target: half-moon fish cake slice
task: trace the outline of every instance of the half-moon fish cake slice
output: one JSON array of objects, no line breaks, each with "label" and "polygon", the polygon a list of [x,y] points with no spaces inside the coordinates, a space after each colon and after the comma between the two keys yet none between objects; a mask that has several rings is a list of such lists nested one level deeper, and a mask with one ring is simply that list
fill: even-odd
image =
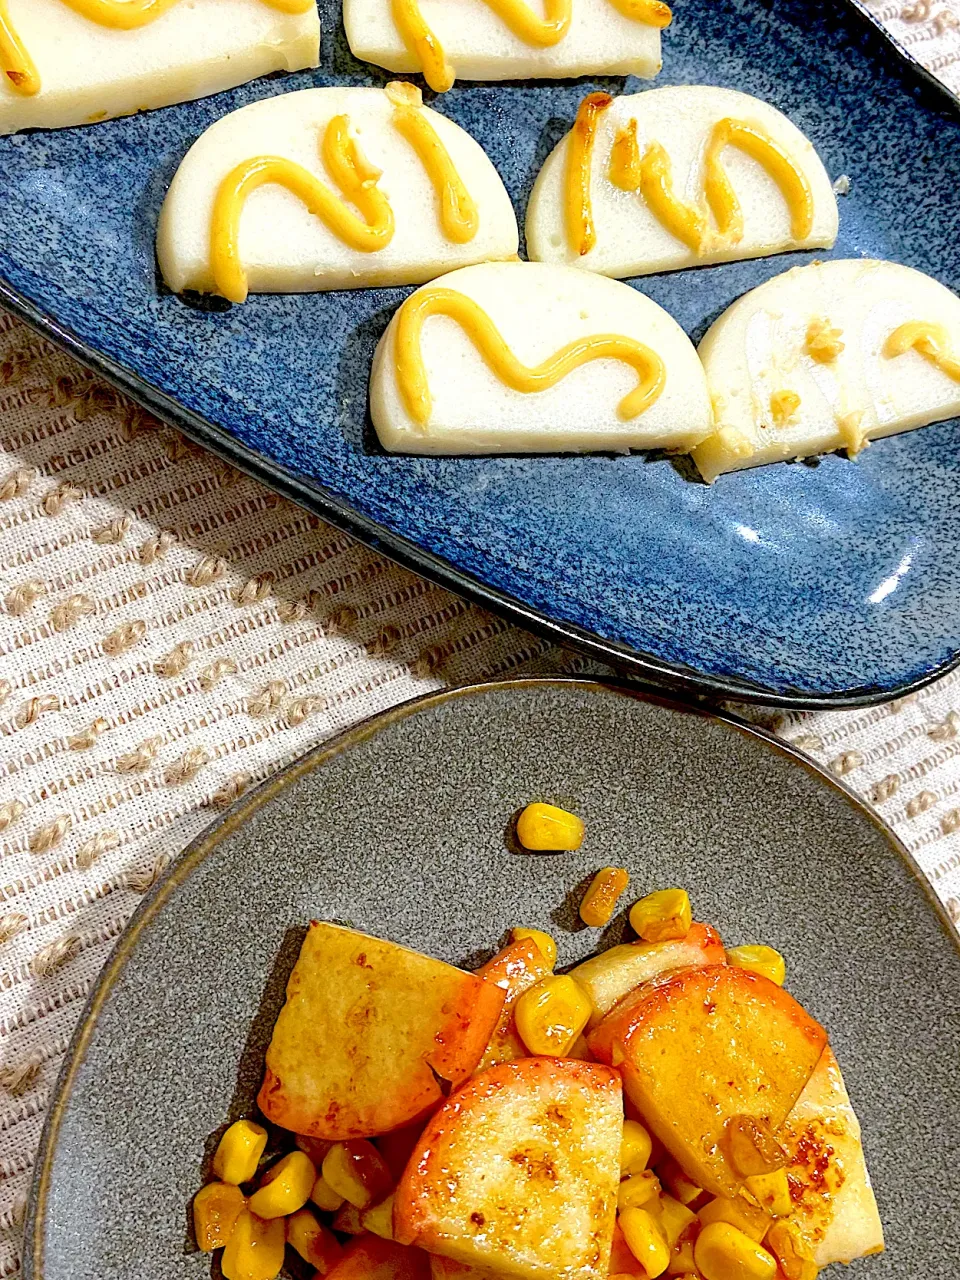
[{"label": "half-moon fish cake slice", "polygon": [[530,78],[560,78],[600,74],[655,77],[661,69],[661,30],[671,22],[671,10],[663,0],[344,0],[344,22],[350,48],[356,57],[399,73],[422,72],[430,88],[440,93],[450,89],[456,77],[484,81]]},{"label": "half-moon fish cake slice", "polygon": [[914,269],[889,262],[863,259],[828,261],[791,269],[746,294],[724,312],[705,335],[699,346],[716,417],[716,431],[692,452],[701,474],[710,482],[722,473],[784,459],[802,458],[842,448],[854,456],[871,440],[960,415],[960,298],[937,281]]},{"label": "half-moon fish cake slice", "polygon": [[725,261],[766,256],[790,250],[833,246],[838,226],[837,200],[823,165],[810,141],[780,111],[756,98],[730,89],[681,85],[618,98],[596,92],[585,97],[573,127],[546,159],[534,186],[527,215],[526,233],[530,255],[534,260],[567,264],[622,278]]},{"label": "half-moon fish cake slice", "polygon": [[0,0],[0,135],[35,127],[56,128],[90,123],[210,95],[278,70],[294,71],[319,65],[320,25],[316,0]]},{"label": "half-moon fish cake slice", "polygon": [[419,283],[464,264],[516,257],[519,231],[511,201],[496,170],[478,143],[450,119],[423,106],[419,89],[395,83],[383,88],[323,88],[302,91],[254,103],[217,121],[191,148],[173,180],[160,216],[157,254],[164,279],[172,290],[217,293],[235,302],[243,302],[248,292],[300,292]]},{"label": "half-moon fish cake slice", "polygon": [[518,262],[479,265],[446,275],[414,293],[395,314],[375,353],[371,382],[371,413],[380,441],[388,451],[416,454],[554,453],[661,448],[689,449],[711,431],[712,418],[703,370],[688,337],[662,308],[629,286],[568,268]]}]

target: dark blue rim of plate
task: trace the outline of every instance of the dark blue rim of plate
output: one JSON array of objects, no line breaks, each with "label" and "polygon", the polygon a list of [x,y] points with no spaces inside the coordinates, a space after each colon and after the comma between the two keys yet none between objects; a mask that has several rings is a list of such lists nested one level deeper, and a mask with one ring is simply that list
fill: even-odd
[{"label": "dark blue rim of plate", "polygon": [[[190,410],[112,358],[96,350],[24,296],[0,274],[0,304],[158,418],[246,474],[407,569],[541,637],[613,667],[621,677],[686,698],[729,699],[801,710],[856,708],[882,704],[923,689],[960,666],[960,650],[919,678],[891,687],[863,686],[822,694],[775,690],[735,677],[707,674],[603,638],[572,623],[557,623],[511,595],[494,588],[365,516],[334,495],[308,484],[289,471],[236,440],[229,432]],[[889,48],[916,78],[938,89],[954,110],[960,108],[960,100],[894,39],[860,0],[841,0],[861,24],[882,34]]]},{"label": "dark blue rim of plate", "polygon": [[426,709],[501,690],[534,687],[570,687],[585,691],[612,692],[725,724],[748,737],[759,740],[819,780],[874,826],[904,863],[921,888],[936,919],[953,945],[960,951],[960,935],[913,856],[879,814],[843,782],[819,767],[813,760],[798,749],[734,715],[692,706],[625,682],[591,680],[573,677],[534,677],[456,687],[416,698],[368,719],[318,747],[313,748],[237,802],[190,843],[136,909],[90,993],[54,1088],[34,1167],[24,1227],[22,1264],[24,1280],[43,1280],[43,1233],[53,1156],[62,1119],[99,1016],[143,931],[163,908],[173,891],[179,888],[220,842],[294,782],[392,724]]}]

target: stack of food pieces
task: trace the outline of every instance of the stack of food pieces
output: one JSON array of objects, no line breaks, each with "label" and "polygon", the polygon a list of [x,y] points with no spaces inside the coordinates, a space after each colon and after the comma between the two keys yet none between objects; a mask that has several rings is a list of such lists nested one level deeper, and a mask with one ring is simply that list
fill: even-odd
[{"label": "stack of food pieces", "polygon": [[[509,943],[475,974],[334,924],[311,924],[269,1047],[259,1103],[266,1120],[284,1131],[264,1168],[267,1129],[247,1119],[232,1124],[219,1143],[211,1182],[196,1197],[194,1215],[200,1248],[221,1248],[225,1280],[270,1280],[281,1270],[286,1245],[331,1280],[604,1280],[608,1275],[716,1280],[814,1280],[821,1267],[882,1250],[883,1236],[853,1111],[824,1029],[783,989],[784,961],[767,946],[725,949],[714,928],[692,921],[687,894],[669,889],[640,900],[630,915],[641,936],[555,975],[556,947],[547,934],[516,928]],[[605,867],[584,902],[584,918],[607,920],[626,873]]]}]

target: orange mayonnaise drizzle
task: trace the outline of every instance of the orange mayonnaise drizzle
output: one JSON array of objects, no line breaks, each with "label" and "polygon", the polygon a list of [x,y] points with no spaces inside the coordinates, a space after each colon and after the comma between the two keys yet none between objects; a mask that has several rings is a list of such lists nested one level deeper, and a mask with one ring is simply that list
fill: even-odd
[{"label": "orange mayonnaise drizzle", "polygon": [[[343,114],[329,120],[320,149],[324,165],[345,198],[340,199],[312,173],[291,160],[273,156],[256,157],[237,166],[222,182],[215,200],[211,238],[211,263],[217,292],[236,304],[246,300],[249,286],[239,258],[239,229],[243,208],[249,195],[260,186],[274,184],[284,186],[304,202],[308,209],[348,246],[362,252],[374,253],[388,246],[394,234],[394,218],[389,201],[377,185],[381,172],[370,165],[349,133],[349,119]],[[414,149],[439,199],[439,221],[444,234],[452,243],[465,244],[474,239],[479,228],[479,211],[436,130],[422,109],[422,96],[416,87],[393,81],[384,90],[394,109],[392,124]],[[351,203],[361,212],[358,218],[345,203]]]},{"label": "orange mayonnaise drizzle", "polygon": [[731,119],[723,119],[715,125],[706,152],[705,194],[721,235],[731,243],[737,243],[743,237],[743,221],[741,208],[722,162],[722,153],[728,145],[736,147],[762,166],[780,189],[790,213],[792,238],[799,240],[807,238],[812,230],[814,213],[813,195],[807,178],[777,142],[756,125]]},{"label": "orange mayonnaise drizzle", "polygon": [[[236,304],[247,300],[248,281],[239,256],[240,219],[247,199],[258,187],[277,183],[293,193],[339,238],[350,247],[363,252],[374,252],[389,245],[394,233],[394,218],[389,202],[377,185],[381,172],[369,164],[348,132],[348,119],[344,114],[331,118],[322,141],[322,156],[325,166],[346,199],[341,199],[305,167],[283,157],[261,156],[238,164],[220,185],[215,198],[211,234],[211,265],[217,292]],[[344,201],[348,201],[359,210],[359,218]]]},{"label": "orange mayonnaise drizzle", "polygon": [[596,244],[596,232],[593,220],[591,189],[592,160],[600,118],[614,100],[609,94],[598,92],[587,95],[581,103],[569,138],[566,177],[566,222],[569,241],[581,256],[587,254]]},{"label": "orange mayonnaise drizzle", "polygon": [[464,331],[494,375],[513,390],[527,394],[548,390],[576,369],[597,359],[614,359],[627,364],[638,373],[639,384],[617,406],[620,418],[634,419],[656,402],[665,387],[666,369],[660,357],[642,343],[623,335],[599,334],[574,340],[538,366],[528,367],[515,357],[487,313],[473,300],[454,290],[433,286],[413,294],[398,311],[396,338],[396,371],[400,392],[411,418],[421,427],[427,427],[433,408],[421,343],[423,325],[429,317],[441,315],[454,320]]},{"label": "orange mayonnaise drizzle", "polygon": [[[623,191],[639,191],[655,217],[665,229],[699,255],[709,248],[739,243],[744,233],[742,209],[722,162],[723,152],[729,145],[738,148],[761,165],[780,188],[790,213],[792,236],[799,241],[808,237],[812,229],[814,213],[813,195],[807,178],[777,142],[755,124],[723,118],[713,127],[706,147],[704,185],[707,206],[716,223],[717,233],[710,229],[708,211],[686,203],[675,192],[669,155],[660,143],[651,141],[641,159],[637,134],[637,120],[631,119],[617,134],[612,147],[608,173],[609,181]],[[583,256],[597,243],[590,194],[592,156],[600,115],[613,102],[607,95],[591,94],[582,102],[570,137],[566,178],[568,235],[571,245]]]},{"label": "orange mayonnaise drizzle", "polygon": [[387,85],[385,91],[395,107],[393,126],[410,144],[420,160],[440,200],[440,222],[447,239],[456,244],[469,243],[479,230],[479,212],[442,141],[428,118],[422,111],[422,95],[414,86],[396,82]]},{"label": "orange mayonnaise drizzle", "polygon": [[[100,26],[127,31],[142,28],[157,20],[175,6],[181,0],[61,0],[64,4],[79,15]],[[40,92],[41,84],[36,67],[14,28],[9,15],[7,0],[0,0],[0,66],[9,82],[16,91],[26,96],[33,96]],[[307,13],[313,6],[316,0],[260,0],[269,7],[290,15]]]},{"label": "orange mayonnaise drizzle", "polygon": [[[543,0],[544,16],[540,16],[523,0],[483,0],[518,39],[534,47],[546,48],[558,45],[568,33],[572,20],[573,0]],[[428,84],[435,92],[447,92],[455,81],[455,70],[447,60],[439,40],[424,18],[418,0],[391,0],[394,22],[406,46],[417,59]],[[615,9],[627,18],[659,28],[666,28],[673,18],[669,7],[660,0],[607,0]]]},{"label": "orange mayonnaise drizzle", "polygon": [[960,382],[960,360],[953,353],[949,334],[945,326],[938,323],[919,321],[911,321],[900,326],[890,334],[883,347],[883,355],[888,358],[895,358],[913,349],[935,367],[955,381]]}]

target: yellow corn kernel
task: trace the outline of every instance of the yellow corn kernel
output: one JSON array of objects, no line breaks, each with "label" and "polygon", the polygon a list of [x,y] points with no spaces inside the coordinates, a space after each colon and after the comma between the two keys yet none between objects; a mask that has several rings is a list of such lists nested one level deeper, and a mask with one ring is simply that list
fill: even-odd
[{"label": "yellow corn kernel", "polygon": [[363,1211],[361,1215],[361,1222],[364,1229],[384,1239],[393,1240],[393,1216],[394,1194],[392,1193],[377,1204]]},{"label": "yellow corn kernel", "polygon": [[623,1125],[620,1153],[620,1165],[621,1177],[642,1173],[646,1168],[652,1153],[652,1138],[643,1125],[634,1120],[626,1119]]},{"label": "yellow corn kernel", "polygon": [[732,1199],[717,1197],[700,1209],[698,1216],[703,1227],[714,1223],[727,1223],[757,1242],[762,1240],[771,1226],[771,1218],[765,1211],[749,1203],[743,1198]]},{"label": "yellow corn kernel", "polygon": [[619,1184],[617,1204],[620,1212],[629,1208],[646,1207],[660,1195],[660,1182],[652,1170],[646,1170],[640,1173],[630,1176]]},{"label": "yellow corn kernel", "polygon": [[692,921],[691,905],[687,891],[680,889],[667,889],[650,894],[635,903],[629,913],[630,924],[642,940],[649,942],[659,942],[683,938],[689,932]]},{"label": "yellow corn kernel", "polygon": [[786,1169],[782,1168],[771,1172],[745,1177],[745,1188],[753,1195],[763,1209],[774,1217],[785,1217],[792,1212],[793,1206]]},{"label": "yellow corn kernel", "polygon": [[221,1256],[221,1269],[224,1280],[275,1280],[283,1267],[286,1235],[283,1219],[264,1221],[248,1210],[243,1210]]},{"label": "yellow corn kernel", "polygon": [[686,1206],[690,1205],[700,1197],[703,1192],[702,1188],[689,1178],[680,1166],[677,1161],[669,1157],[658,1163],[659,1175],[663,1184],[676,1199]]},{"label": "yellow corn kernel", "polygon": [[517,837],[523,847],[532,851],[573,851],[579,849],[584,837],[584,824],[580,818],[555,806],[542,803],[534,803],[527,806],[519,816],[516,827]]},{"label": "yellow corn kernel", "polygon": [[333,1190],[320,1173],[317,1177],[310,1195],[310,1200],[320,1209],[327,1212],[334,1212],[339,1209],[344,1202],[344,1197]]},{"label": "yellow corn kernel", "polygon": [[690,1225],[696,1221],[696,1215],[686,1206],[668,1194],[661,1194],[655,1208],[650,1211],[655,1212],[671,1251],[683,1233]]},{"label": "yellow corn kernel", "polygon": [[662,1274],[666,1269],[670,1260],[670,1251],[662,1229],[652,1214],[644,1208],[628,1208],[619,1215],[619,1224],[629,1249],[644,1268],[646,1275],[652,1280]]},{"label": "yellow corn kernel", "polygon": [[607,866],[602,868],[596,875],[587,890],[580,905],[579,912],[582,921],[590,927],[602,927],[609,922],[614,912],[617,902],[629,883],[629,874],[625,869]]},{"label": "yellow corn kernel", "polygon": [[770,1229],[765,1239],[765,1243],[777,1259],[786,1280],[817,1280],[818,1269],[808,1249],[802,1242],[794,1226],[785,1222],[777,1222]]},{"label": "yellow corn kernel", "polygon": [[705,1280],[776,1280],[777,1264],[773,1255],[745,1234],[727,1222],[715,1222],[703,1228],[697,1239],[694,1250],[695,1263]]},{"label": "yellow corn kernel", "polygon": [[525,992],[516,1003],[515,1010],[516,1027],[527,1050],[534,1055],[565,1056],[573,1047],[591,1016],[592,1006],[590,999],[574,979],[568,976],[548,976]]},{"label": "yellow corn kernel", "polygon": [[283,1157],[266,1171],[261,1180],[260,1187],[250,1198],[249,1205],[251,1212],[262,1219],[269,1220],[289,1215],[302,1208],[309,1199],[316,1180],[316,1171],[312,1162],[304,1152],[296,1150]]},{"label": "yellow corn kernel", "polygon": [[695,1235],[690,1234],[674,1245],[666,1274],[679,1280],[693,1280],[696,1275],[694,1252]]},{"label": "yellow corn kernel", "polygon": [[213,1159],[213,1173],[222,1182],[238,1185],[253,1180],[267,1141],[267,1130],[250,1120],[242,1119],[230,1125],[221,1139]]},{"label": "yellow corn kernel", "polygon": [[807,330],[805,348],[808,354],[817,362],[825,364],[833,362],[845,349],[841,329],[831,326],[828,320],[822,318],[811,321]]},{"label": "yellow corn kernel", "polygon": [[286,1241],[308,1264],[316,1269],[318,1276],[324,1276],[342,1257],[342,1246],[330,1229],[319,1222],[311,1210],[304,1207],[285,1219]]},{"label": "yellow corn kernel", "polygon": [[198,1246],[202,1251],[209,1252],[225,1246],[235,1226],[240,1214],[246,1206],[246,1198],[236,1185],[213,1181],[198,1192],[193,1201],[193,1215],[195,1236]]},{"label": "yellow corn kernel", "polygon": [[359,1139],[334,1144],[323,1161],[322,1176],[332,1190],[358,1209],[363,1210],[383,1198],[391,1189],[393,1181],[385,1161],[374,1145],[366,1139]]},{"label": "yellow corn kernel", "polygon": [[552,968],[556,964],[557,956],[557,946],[553,938],[545,932],[534,928],[516,927],[511,930],[511,941],[531,940],[536,945],[548,966]]},{"label": "yellow corn kernel", "polygon": [[727,951],[726,956],[729,964],[764,977],[780,986],[784,984],[786,973],[785,958],[773,948],[761,945],[747,945],[733,948]]}]

